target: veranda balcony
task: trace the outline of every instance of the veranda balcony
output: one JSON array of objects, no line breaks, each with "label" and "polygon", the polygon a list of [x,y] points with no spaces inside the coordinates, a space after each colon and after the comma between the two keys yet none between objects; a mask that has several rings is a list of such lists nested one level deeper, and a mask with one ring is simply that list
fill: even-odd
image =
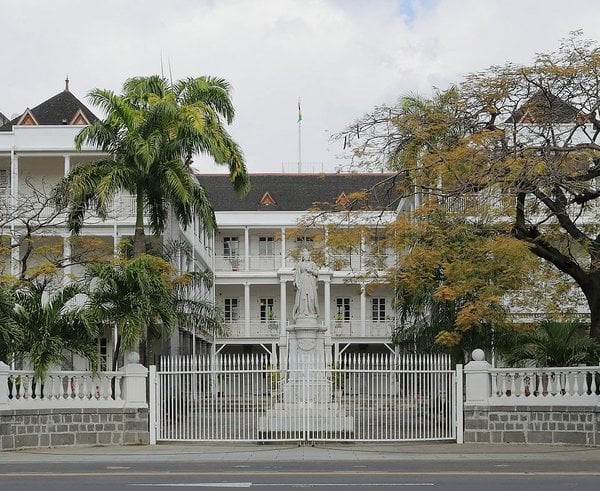
[{"label": "veranda balcony", "polygon": [[[390,339],[395,329],[395,319],[389,319],[382,321],[366,320],[364,326],[360,320],[351,320],[343,321],[332,319],[330,322],[330,333],[333,338],[373,338]],[[244,319],[237,319],[239,320],[225,322],[228,330],[227,337],[229,339],[261,338],[268,339],[278,338],[281,331],[281,322],[277,320],[265,321],[251,320],[247,328]]]},{"label": "veranda balcony", "polygon": [[263,321],[253,320],[249,322],[248,329],[243,319],[238,319],[234,321],[225,321],[228,331],[228,339],[259,338],[279,338],[281,322],[276,320]]},{"label": "veranda balcony", "polygon": [[375,338],[390,339],[395,329],[395,319],[388,319],[380,321],[367,319],[363,327],[361,320],[338,320],[332,319],[330,324],[332,329],[330,329],[332,338]]},{"label": "veranda balcony", "polygon": [[[23,217],[37,217],[38,220],[51,220],[57,222],[61,222],[65,220],[65,213],[57,213],[48,196],[35,194],[20,194],[15,198],[15,202],[13,205],[10,194],[6,193],[0,193],[0,213],[15,213]],[[136,215],[136,195],[131,195],[119,194],[115,198],[113,203],[107,209],[107,220],[115,220],[122,221],[134,219]],[[99,219],[95,213],[89,212],[87,216],[86,221],[97,223]],[[150,214],[145,210],[145,217]]]},{"label": "veranda balcony", "polygon": [[[297,258],[286,257],[283,265],[281,255],[268,255],[248,256],[248,268],[246,268],[246,262],[245,257],[241,255],[233,256],[220,255],[215,257],[215,271],[220,272],[228,272],[249,271],[253,272],[266,271],[275,271],[279,269],[283,266],[292,269],[296,266]],[[360,254],[344,255],[328,254],[325,267],[338,271],[356,271],[383,270],[394,265],[394,261],[393,255],[383,254]]]}]

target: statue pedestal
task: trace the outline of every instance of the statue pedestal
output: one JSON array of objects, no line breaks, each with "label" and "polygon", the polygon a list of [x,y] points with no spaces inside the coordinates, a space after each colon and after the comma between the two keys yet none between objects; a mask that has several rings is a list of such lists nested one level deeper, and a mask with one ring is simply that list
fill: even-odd
[{"label": "statue pedestal", "polygon": [[259,421],[259,431],[272,436],[295,438],[316,438],[320,435],[329,438],[337,436],[341,438],[354,432],[354,419],[346,415],[343,405],[338,402],[333,402],[332,386],[329,371],[326,364],[326,329],[318,325],[315,317],[298,318],[295,324],[288,327],[288,364],[284,379],[281,383],[282,401],[274,404]]}]

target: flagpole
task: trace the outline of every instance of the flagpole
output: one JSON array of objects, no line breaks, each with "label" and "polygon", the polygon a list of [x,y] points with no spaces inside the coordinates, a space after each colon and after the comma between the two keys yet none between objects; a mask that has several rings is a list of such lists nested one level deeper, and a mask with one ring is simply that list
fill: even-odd
[{"label": "flagpole", "polygon": [[301,109],[300,98],[298,98],[298,173],[300,174],[302,171],[302,151],[301,144],[302,140],[301,139],[302,117]]}]

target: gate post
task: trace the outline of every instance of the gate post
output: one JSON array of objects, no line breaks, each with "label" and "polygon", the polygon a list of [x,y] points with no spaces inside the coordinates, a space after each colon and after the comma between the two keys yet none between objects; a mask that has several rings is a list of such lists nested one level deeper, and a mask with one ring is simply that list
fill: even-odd
[{"label": "gate post", "polygon": [[463,377],[463,364],[456,364],[455,377],[456,388],[455,392],[456,396],[455,407],[455,420],[456,442],[458,444],[464,444],[464,408]]},{"label": "gate post", "polygon": [[156,371],[156,365],[151,365],[149,368],[149,441],[150,445],[155,445],[157,441],[157,403],[156,390],[158,381]]}]

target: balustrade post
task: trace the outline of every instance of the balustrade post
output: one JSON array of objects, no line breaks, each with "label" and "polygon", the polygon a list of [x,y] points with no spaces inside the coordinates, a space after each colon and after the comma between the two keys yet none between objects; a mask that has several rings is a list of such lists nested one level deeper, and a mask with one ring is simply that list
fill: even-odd
[{"label": "balustrade post", "polygon": [[0,410],[9,409],[9,401],[8,380],[10,367],[4,362],[0,361]]},{"label": "balustrade post", "polygon": [[489,399],[491,392],[490,370],[491,366],[485,359],[485,355],[482,349],[477,349],[472,352],[472,361],[464,366],[465,382],[465,404],[470,405],[476,405],[480,406],[489,405]]},{"label": "balustrade post", "polygon": [[125,402],[125,407],[139,408],[140,407],[147,407],[146,386],[146,381],[148,374],[148,369],[139,363],[139,353],[131,352],[127,357],[128,362],[126,366],[122,367],[119,371],[123,373],[123,377],[121,397]]}]

